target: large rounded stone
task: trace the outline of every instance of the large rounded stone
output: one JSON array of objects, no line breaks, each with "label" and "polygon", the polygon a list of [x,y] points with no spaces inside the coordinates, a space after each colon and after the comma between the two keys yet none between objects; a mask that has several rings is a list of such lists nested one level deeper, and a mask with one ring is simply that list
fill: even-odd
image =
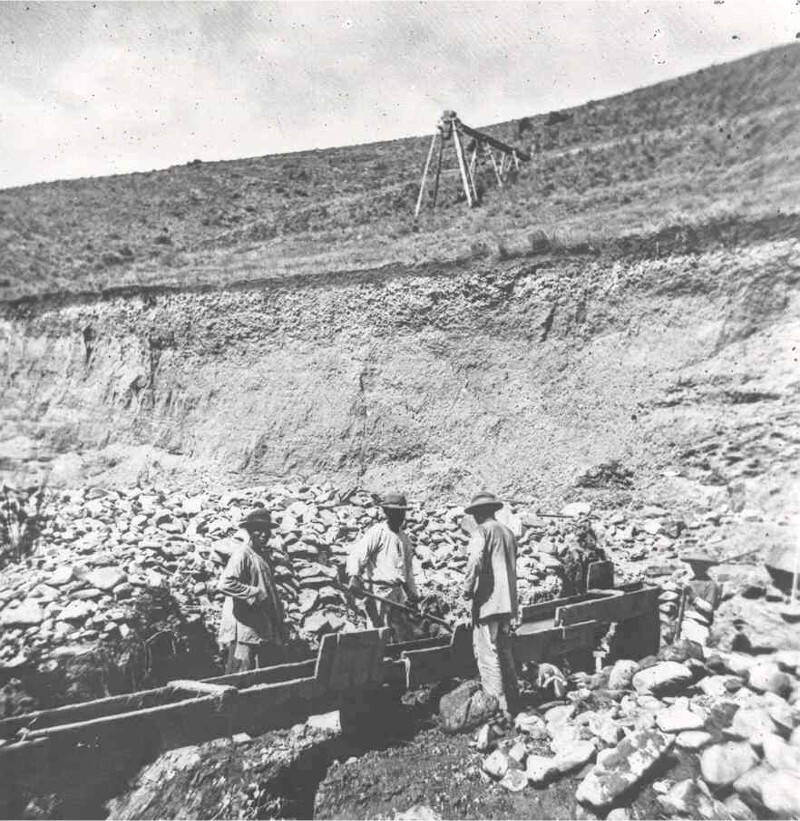
[{"label": "large rounded stone", "polygon": [[676,662],[668,661],[659,663],[646,669],[640,671],[633,676],[632,683],[635,689],[641,693],[651,693],[655,695],[664,695],[679,692],[692,682],[693,675],[686,665]]},{"label": "large rounded stone", "polygon": [[531,754],[526,761],[526,771],[527,777],[531,784],[536,787],[541,787],[559,774],[559,770],[556,763],[557,759],[553,757]]},{"label": "large rounded stone", "polygon": [[791,676],[781,671],[780,667],[773,663],[762,663],[752,666],[749,671],[748,683],[752,688],[760,692],[771,692],[785,698],[790,694],[793,688],[793,681]]},{"label": "large rounded stone", "polygon": [[749,743],[740,742],[730,742],[725,744],[716,745],[705,750],[701,756],[700,762],[702,775],[706,782],[714,787],[722,787],[731,785],[740,777],[758,764],[758,758]]},{"label": "large rounded stone", "polygon": [[762,799],[764,804],[777,818],[786,819],[795,819],[800,818],[800,774],[796,771],[781,770],[766,777],[762,791]]},{"label": "large rounded stone", "polygon": [[702,717],[688,709],[676,707],[672,707],[668,709],[660,711],[656,716],[656,721],[658,726],[662,731],[670,733],[679,733],[683,731],[694,730],[699,730],[703,728],[704,724]]},{"label": "large rounded stone", "polygon": [[620,659],[614,665],[609,675],[608,688],[614,690],[622,690],[631,688],[632,679],[639,669],[638,663],[632,660],[624,659]]}]

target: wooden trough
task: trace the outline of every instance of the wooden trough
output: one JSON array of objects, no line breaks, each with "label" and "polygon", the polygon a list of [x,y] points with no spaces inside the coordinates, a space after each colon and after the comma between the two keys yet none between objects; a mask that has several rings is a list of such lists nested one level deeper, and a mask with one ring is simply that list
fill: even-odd
[{"label": "wooden trough", "polygon": [[[316,658],[198,681],[175,680],[160,688],[36,712],[0,721],[0,808],[11,806],[9,792],[34,782],[39,790],[45,781],[55,793],[61,783],[74,780],[76,772],[96,772],[98,779],[131,766],[131,759],[139,766],[161,751],[243,732],[255,734],[291,726],[313,715],[336,709],[386,686],[407,690],[449,678],[476,674],[468,626],[458,626],[452,636],[388,645],[388,629],[324,635]],[[553,662],[591,656],[612,623],[616,625],[617,655],[636,658],[658,651],[658,588],[639,582],[522,608],[513,651],[518,662]]]}]

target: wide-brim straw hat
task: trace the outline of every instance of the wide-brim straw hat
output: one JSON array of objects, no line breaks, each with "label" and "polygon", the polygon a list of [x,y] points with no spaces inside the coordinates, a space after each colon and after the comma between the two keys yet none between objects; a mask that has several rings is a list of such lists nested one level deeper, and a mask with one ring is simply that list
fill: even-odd
[{"label": "wide-brim straw hat", "polygon": [[488,508],[494,511],[501,509],[504,505],[498,500],[494,494],[487,492],[482,492],[475,495],[472,499],[469,505],[464,508],[465,512],[469,514],[478,509],[484,508]]},{"label": "wide-brim straw hat", "polygon": [[405,495],[398,492],[389,492],[380,497],[379,505],[384,509],[397,510],[407,510],[409,509]]},{"label": "wide-brim straw hat", "polygon": [[272,521],[270,512],[266,508],[260,507],[249,510],[239,523],[239,527],[247,529],[268,530],[272,530]]}]

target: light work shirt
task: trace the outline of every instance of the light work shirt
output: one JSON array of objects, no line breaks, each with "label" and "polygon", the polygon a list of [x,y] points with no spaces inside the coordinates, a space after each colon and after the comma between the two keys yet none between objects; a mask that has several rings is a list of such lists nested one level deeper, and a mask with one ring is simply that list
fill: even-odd
[{"label": "light work shirt", "polygon": [[418,593],[413,574],[413,551],[409,537],[401,529],[397,534],[391,530],[386,521],[372,525],[356,543],[348,558],[346,570],[350,576],[356,576],[368,582],[376,583],[376,593],[381,594],[380,586],[390,587],[405,584],[408,593],[416,597]]},{"label": "light work shirt", "polygon": [[468,550],[469,555],[463,589],[464,595],[473,600],[473,616],[477,619],[484,619],[493,616],[508,615],[516,619],[517,613],[516,540],[511,530],[494,519],[489,519],[475,529],[469,541]]}]

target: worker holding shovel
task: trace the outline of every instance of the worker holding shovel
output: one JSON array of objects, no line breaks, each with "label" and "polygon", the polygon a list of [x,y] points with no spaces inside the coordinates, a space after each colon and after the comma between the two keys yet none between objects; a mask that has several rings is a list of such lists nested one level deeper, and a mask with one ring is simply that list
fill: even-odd
[{"label": "worker holding shovel", "polygon": [[386,519],[371,526],[356,544],[347,560],[347,572],[350,578],[349,590],[356,596],[363,591],[376,594],[387,601],[366,598],[365,609],[372,627],[389,627],[394,632],[396,640],[400,642],[412,640],[415,636],[412,627],[401,610],[391,606],[392,602],[399,604],[415,604],[419,599],[412,566],[413,551],[409,537],[402,529],[408,507],[405,495],[393,491],[384,495],[379,502]]}]

